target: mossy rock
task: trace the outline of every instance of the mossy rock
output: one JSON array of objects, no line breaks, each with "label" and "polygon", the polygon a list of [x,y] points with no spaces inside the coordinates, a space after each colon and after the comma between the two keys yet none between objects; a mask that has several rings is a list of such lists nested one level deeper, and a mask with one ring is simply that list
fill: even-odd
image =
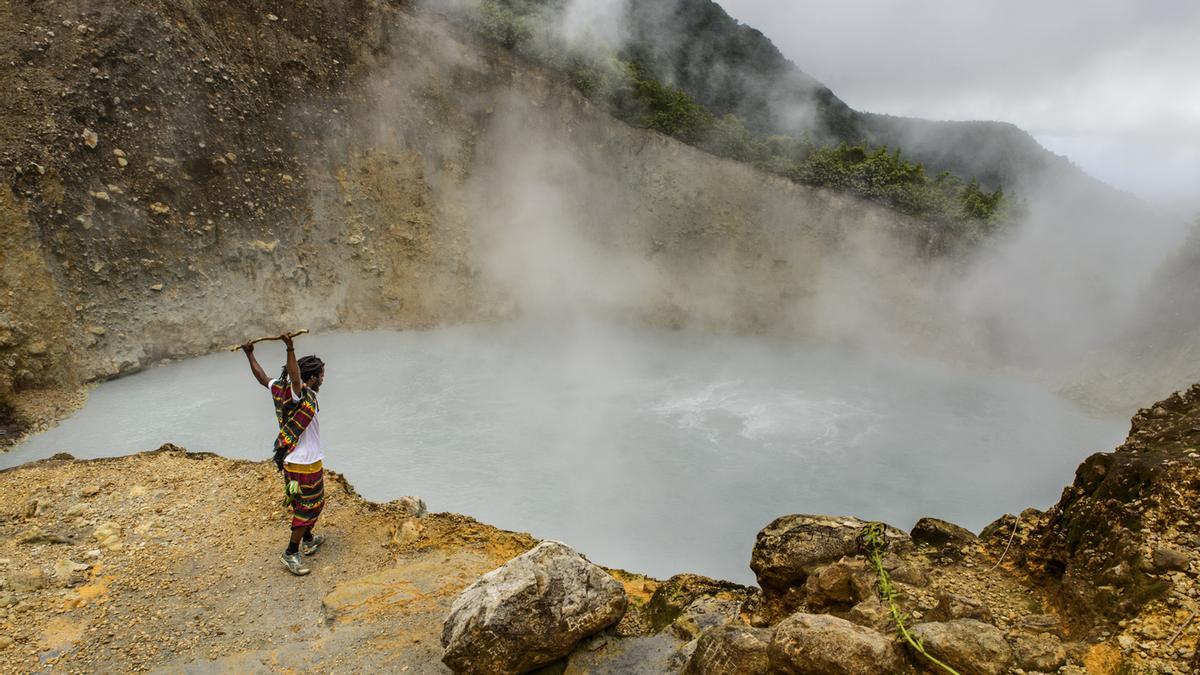
[{"label": "mossy rock", "polygon": [[744,600],[749,594],[750,588],[731,582],[713,579],[699,575],[685,573],[673,576],[661,584],[655,591],[644,610],[652,628],[656,633],[675,621],[686,608],[697,599],[707,596],[723,599],[731,599]]}]

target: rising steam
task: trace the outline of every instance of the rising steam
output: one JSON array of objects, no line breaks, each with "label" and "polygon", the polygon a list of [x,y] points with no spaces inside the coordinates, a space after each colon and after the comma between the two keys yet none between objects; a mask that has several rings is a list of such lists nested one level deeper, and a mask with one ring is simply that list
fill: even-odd
[{"label": "rising steam", "polygon": [[[898,232],[912,226],[907,219],[850,198],[801,187],[710,156],[654,134],[631,131],[584,102],[566,85],[517,75],[506,85],[477,93],[492,112],[474,147],[474,162],[460,194],[443,194],[442,199],[462,199],[486,303],[510,316],[588,312],[612,319],[730,331],[768,332],[938,356],[961,363],[1035,370],[1056,383],[1082,368],[1132,321],[1159,264],[1180,244],[1184,231],[1180,224],[1154,216],[1147,207],[1059,171],[1046,170],[1020,189],[1026,216],[1011,229],[950,258],[929,257]],[[630,25],[624,1],[570,0],[556,13],[557,38],[581,49],[609,48],[643,26]],[[814,115],[794,100],[779,114],[800,120]]]}]

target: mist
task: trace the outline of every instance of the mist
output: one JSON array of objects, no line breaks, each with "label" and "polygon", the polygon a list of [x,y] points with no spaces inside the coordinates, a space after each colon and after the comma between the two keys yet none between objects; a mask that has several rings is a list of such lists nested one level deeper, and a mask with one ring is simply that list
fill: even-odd
[{"label": "mist", "polygon": [[[466,7],[462,2],[412,11],[367,58],[355,96],[311,158],[312,218],[330,226],[300,233],[328,238],[334,260],[319,287],[326,326],[400,325],[421,330],[318,333],[305,339],[329,364],[322,421],[339,469],[372,500],[420,493],[435,510],[455,510],[510,528],[570,541],[600,561],[667,576],[684,564],[702,573],[750,581],[745,562],[756,529],[785,512],[846,513],[906,526],[928,514],[978,528],[1006,510],[1050,505],[1081,458],[1119,443],[1130,408],[1147,399],[1110,398],[1086,411],[1077,407],[1105,385],[1079,373],[1100,373],[1134,328],[1155,332],[1151,299],[1195,293],[1173,270],[1185,227],[1056,163],[1012,193],[1023,215],[1004,229],[944,247],[937,225],[844,193],[806,186],[617,120],[563,77],[436,15]],[[269,408],[255,408],[242,361],[213,355],[122,378],[97,389],[88,409],[6,457],[12,464],[79,446],[102,456],[172,441],[254,458],[270,432]],[[639,29],[621,2],[556,4],[551,37],[584,52],[609,53]],[[828,99],[799,97],[775,99],[771,114],[783,120],[818,120]],[[341,320],[375,301],[404,317]],[[116,411],[139,414],[158,405],[132,438]],[[1150,383],[1168,393],[1188,374],[1181,370]],[[205,395],[187,398],[164,396],[184,381]],[[227,395],[220,382],[245,380],[247,394]],[[380,420],[399,421],[392,433],[379,434]],[[742,79],[745,73],[725,70],[715,80]],[[216,431],[199,420],[227,419]]]},{"label": "mist", "polygon": [[[792,210],[802,202],[775,199],[775,186],[760,193],[721,194],[705,164],[725,163],[687,148],[672,149],[681,165],[654,176],[621,144],[648,142],[640,135],[613,131],[589,105],[532,99],[520,84],[488,100],[493,112],[474,149],[477,163],[464,185],[472,243],[488,304],[510,317],[584,314],[672,328],[777,334],[892,353],[932,356],[970,367],[1021,369],[1055,387],[1065,386],[1127,330],[1148,293],[1156,272],[1187,235],[1184,220],[1160,215],[1139,201],[1071,171],[1067,162],[1047,167],[1013,192],[1024,215],[1007,229],[949,256],[929,256],[909,237],[910,219],[865,204],[849,229],[843,215]],[[669,18],[670,7],[639,13],[621,12],[624,2],[575,0],[560,5],[554,38],[581,49],[594,49],[658,27],[630,25],[631,17]],[[794,119],[814,118],[813,102],[794,101],[776,113]],[[738,214],[723,229],[714,210]],[[774,186],[781,179],[762,176],[750,179]],[[1162,382],[1163,394],[1187,382]],[[1127,411],[1135,402],[1123,401],[1113,409]],[[914,146],[927,142],[909,134]]]},{"label": "mist", "polygon": [[855,108],[871,112],[940,120],[1001,120],[1019,125],[1055,153],[1066,155],[1093,176],[1158,205],[1176,204],[1189,220],[1200,207],[1200,159],[1200,90],[1190,84],[1200,68],[1195,42],[1200,30],[1200,5],[1182,0],[1147,3],[1131,0],[1103,0],[1089,4],[1086,11],[1075,5],[1024,0],[962,3],[939,0],[913,5],[882,0],[834,3],[799,0],[722,0],[720,4],[734,17],[763,31],[788,58],[822,81]]}]

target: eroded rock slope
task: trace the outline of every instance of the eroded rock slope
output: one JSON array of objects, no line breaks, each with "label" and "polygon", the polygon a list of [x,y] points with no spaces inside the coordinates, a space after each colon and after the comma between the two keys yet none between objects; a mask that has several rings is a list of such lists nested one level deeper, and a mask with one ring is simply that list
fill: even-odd
[{"label": "eroded rock slope", "polygon": [[[459,33],[438,16],[400,2],[304,0],[290,3],[155,0],[135,6],[51,0],[0,6],[0,84],[7,93],[0,115],[0,236],[4,291],[0,295],[0,400],[21,405],[31,392],[115,376],[164,359],[197,354],[282,328],[419,327],[563,305],[668,325],[692,324],[738,330],[820,331],[818,289],[830,269],[830,255],[864,237],[881,237],[893,251],[922,250],[938,235],[930,226],[841,195],[805,188],[618,122],[590,104],[559,77]],[[912,316],[896,303],[883,303],[880,315]],[[864,283],[871,273],[845,272],[848,283]]]}]

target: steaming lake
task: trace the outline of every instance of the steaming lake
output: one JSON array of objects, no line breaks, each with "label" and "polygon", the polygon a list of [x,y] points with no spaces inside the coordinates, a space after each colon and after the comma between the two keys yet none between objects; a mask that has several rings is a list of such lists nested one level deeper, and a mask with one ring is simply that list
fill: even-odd
[{"label": "steaming lake", "polygon": [[[569,321],[558,323],[458,327],[422,332],[365,332],[302,337],[297,351],[321,355],[328,367],[320,402],[327,466],[345,474],[363,495],[378,502],[410,494],[422,496],[432,510],[461,512],[495,525],[568,542],[597,562],[663,577],[683,571],[753,583],[748,561],[757,530],[779,515],[794,513],[848,514],[909,528],[921,515],[943,517],[976,531],[1001,514],[1053,503],[1084,456],[1120,444],[1127,422],[1091,417],[1020,377],[960,371],[942,364],[755,338],[621,328]],[[275,423],[269,394],[253,380],[241,354],[221,353],[159,367],[98,386],[81,412],[0,457],[0,468],[64,452],[83,458],[129,454],[170,442],[198,451],[255,459],[269,458]],[[278,343],[264,343],[257,354],[270,374],[277,373],[284,354]]]}]

